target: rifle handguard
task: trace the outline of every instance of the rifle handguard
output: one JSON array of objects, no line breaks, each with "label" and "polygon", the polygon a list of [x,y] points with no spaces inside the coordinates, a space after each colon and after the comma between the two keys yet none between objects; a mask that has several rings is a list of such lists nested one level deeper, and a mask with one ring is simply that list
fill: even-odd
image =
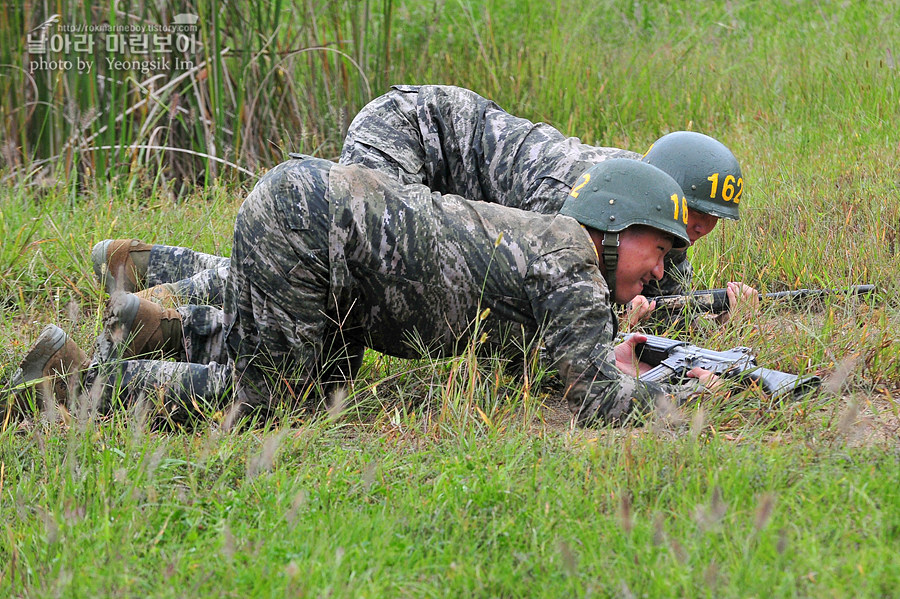
[{"label": "rifle handguard", "polygon": [[759,385],[766,394],[776,401],[784,399],[799,399],[819,387],[821,383],[820,377],[813,375],[804,375],[800,376],[761,367],[757,367],[737,374],[734,378],[744,381],[752,381]]},{"label": "rifle handguard", "polygon": [[[670,295],[646,298],[651,301],[656,301],[656,310],[672,313],[679,312],[687,309],[699,313],[720,313],[728,311],[730,307],[727,293],[725,288],[693,291],[684,295]],[[822,298],[830,295],[843,294],[857,296],[870,294],[876,291],[876,287],[872,285],[856,285],[845,289],[800,289],[762,294],[758,296],[760,300],[777,301],[798,301]]]}]

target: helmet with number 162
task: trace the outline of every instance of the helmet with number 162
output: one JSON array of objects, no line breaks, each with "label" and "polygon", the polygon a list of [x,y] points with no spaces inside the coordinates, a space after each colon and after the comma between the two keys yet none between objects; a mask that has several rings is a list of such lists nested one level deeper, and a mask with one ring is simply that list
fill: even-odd
[{"label": "helmet with number 162", "polygon": [[646,153],[642,160],[663,170],[678,182],[682,189],[688,205],[691,209],[717,217],[733,220],[739,220],[739,206],[742,196],[744,183],[739,163],[733,154],[724,144],[704,134],[688,131],[679,131],[665,135],[655,142]]}]

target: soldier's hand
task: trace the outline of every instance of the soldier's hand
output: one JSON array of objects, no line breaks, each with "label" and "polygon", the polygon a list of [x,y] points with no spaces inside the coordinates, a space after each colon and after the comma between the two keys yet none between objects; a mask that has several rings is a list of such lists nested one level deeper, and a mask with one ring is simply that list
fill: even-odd
[{"label": "soldier's hand", "polygon": [[722,387],[723,383],[721,378],[710,371],[697,367],[696,367],[687,372],[687,377],[698,379],[703,386],[711,392],[716,392]]},{"label": "soldier's hand", "polygon": [[614,352],[616,361],[616,365],[622,372],[631,376],[637,376],[638,372],[643,373],[649,370],[651,366],[638,360],[635,351],[635,346],[639,344],[647,341],[647,336],[636,333],[630,335],[621,343],[614,347]]},{"label": "soldier's hand", "polygon": [[755,288],[740,282],[728,282],[726,289],[726,294],[729,304],[729,311],[722,313],[715,318],[722,325],[734,316],[749,316],[754,314],[758,311],[759,305],[759,293]]},{"label": "soldier's hand", "polygon": [[649,301],[644,295],[637,295],[626,305],[625,322],[627,328],[631,328],[646,319],[656,306],[655,300]]},{"label": "soldier's hand", "polygon": [[740,306],[746,306],[752,308],[753,312],[757,310],[759,305],[759,291],[750,286],[740,282],[728,282],[726,289],[726,294],[729,300],[729,305],[733,308]]}]

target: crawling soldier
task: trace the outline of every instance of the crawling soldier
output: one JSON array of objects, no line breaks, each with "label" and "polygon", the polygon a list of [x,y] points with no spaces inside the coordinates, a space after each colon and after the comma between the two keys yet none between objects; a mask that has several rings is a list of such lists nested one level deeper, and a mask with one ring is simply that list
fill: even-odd
[{"label": "crawling soldier", "polygon": [[[126,306],[132,294],[117,294],[98,347],[107,348],[86,371],[67,380],[74,387],[100,385],[108,398],[112,380],[121,385],[121,398],[128,403],[142,396],[162,399],[167,417],[176,420],[196,412],[198,405],[216,409],[230,403],[235,417],[285,399],[302,397],[318,384],[344,384],[356,374],[365,347],[396,357],[419,357],[422,347],[437,355],[455,355],[464,350],[476,320],[492,349],[509,350],[508,338],[543,344],[551,363],[559,369],[570,409],[581,425],[601,421],[617,423],[647,411],[666,395],[678,403],[717,381],[713,374],[696,368],[690,375],[699,381],[688,385],[659,385],[634,378],[633,348],[639,337],[613,348],[617,325],[611,304],[626,304],[648,284],[662,278],[664,255],[687,246],[685,201],[678,184],[661,170],[636,160],[610,159],[585,170],[556,215],[547,215],[435,193],[420,185],[399,186],[394,178],[357,166],[340,166],[320,159],[290,160],[266,174],[244,202],[236,219],[231,267],[225,294],[225,356],[190,355],[198,348],[179,348],[181,362],[115,359],[157,350],[155,331],[130,330]],[[19,380],[66,381],[65,374],[84,369],[86,358],[62,332],[51,324],[23,363]],[[65,402],[74,392],[56,384],[56,400]]]},{"label": "crawling soldier", "polygon": [[[430,85],[426,86],[395,86],[391,91],[367,104],[351,122],[340,159],[341,164],[361,164],[405,183],[421,183],[438,192],[548,214],[556,214],[583,172],[593,165],[610,158],[642,159],[640,154],[615,148],[589,146],[567,137],[549,125],[515,117],[474,92],[459,87]],[[172,246],[146,244],[127,239],[99,242],[91,253],[96,273],[105,280],[110,293],[116,289],[134,291],[149,286],[141,295],[161,299],[178,297],[173,303],[221,304],[229,259]],[[688,204],[687,232],[692,244],[713,230],[719,218],[738,220],[744,180],[737,159],[722,143],[699,133],[682,131],[665,135],[650,147],[643,160],[666,171],[681,185]],[[635,300],[631,321],[637,321],[651,310],[654,296],[680,294],[691,287],[692,269],[684,250],[668,254],[663,278],[648,285]],[[740,296],[755,297],[755,290],[736,282],[728,286],[732,306]]]}]

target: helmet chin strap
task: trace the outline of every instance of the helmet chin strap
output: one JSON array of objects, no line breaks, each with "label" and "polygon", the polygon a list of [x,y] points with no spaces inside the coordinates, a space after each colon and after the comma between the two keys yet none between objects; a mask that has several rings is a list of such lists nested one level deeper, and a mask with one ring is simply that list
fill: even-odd
[{"label": "helmet chin strap", "polygon": [[602,242],[603,248],[601,255],[605,269],[605,276],[610,292],[610,304],[615,303],[616,271],[618,259],[619,233],[603,232],[603,238]]}]

